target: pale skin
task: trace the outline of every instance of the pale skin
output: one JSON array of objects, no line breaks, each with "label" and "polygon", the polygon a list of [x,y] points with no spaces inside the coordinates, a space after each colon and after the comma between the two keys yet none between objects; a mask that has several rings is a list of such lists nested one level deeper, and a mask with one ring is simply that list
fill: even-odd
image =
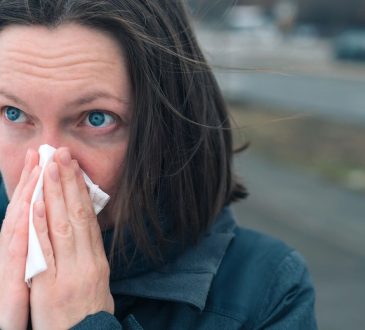
[{"label": "pale skin", "polygon": [[[131,113],[131,88],[122,52],[116,42],[109,36],[101,32],[74,24],[67,24],[52,30],[44,27],[34,26],[29,27],[11,26],[0,32],[0,156],[0,169],[10,202],[0,235],[0,329],[26,329],[30,306],[33,329],[68,329],[82,320],[88,315],[101,311],[114,312],[114,304],[109,287],[109,268],[102,242],[100,229],[114,225],[107,208],[97,220],[85,184],[80,174],[80,167],[107,193],[113,196],[115,189],[114,184],[122,168],[128,142]],[[29,204],[40,170],[38,166],[38,147],[46,143],[57,148],[54,160],[46,168],[44,182],[44,202],[39,202],[35,205],[34,222],[47,263],[48,269],[33,279],[31,290],[25,285],[24,278],[28,228]]]}]

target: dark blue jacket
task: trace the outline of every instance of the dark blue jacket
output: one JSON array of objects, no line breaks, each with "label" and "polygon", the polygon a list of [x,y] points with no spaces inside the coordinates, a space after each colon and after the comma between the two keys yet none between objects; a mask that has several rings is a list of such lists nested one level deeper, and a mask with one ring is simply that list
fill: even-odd
[{"label": "dark blue jacket", "polygon": [[[134,277],[121,279],[113,279],[110,284],[115,303],[115,316],[104,312],[89,316],[72,328],[76,330],[97,329],[119,329],[130,330],[145,329],[218,330],[253,329],[308,330],[317,329],[314,312],[314,289],[304,261],[300,254],[280,241],[252,230],[236,227],[230,208],[224,208],[214,224],[197,246],[192,247],[179,256],[172,262],[159,269],[146,272]],[[4,190],[0,188],[0,220],[4,217],[7,200]]]}]

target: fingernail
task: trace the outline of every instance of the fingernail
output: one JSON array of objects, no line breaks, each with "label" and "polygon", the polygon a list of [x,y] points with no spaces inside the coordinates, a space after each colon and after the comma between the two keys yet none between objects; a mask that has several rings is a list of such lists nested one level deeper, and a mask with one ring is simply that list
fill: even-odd
[{"label": "fingernail", "polygon": [[58,182],[59,178],[59,174],[57,164],[53,162],[49,165],[49,172],[51,177],[54,182]]},{"label": "fingernail", "polygon": [[63,165],[67,166],[69,165],[71,161],[71,157],[69,151],[66,149],[62,151],[60,155],[60,160],[62,164]]},{"label": "fingernail", "polygon": [[36,215],[40,218],[43,218],[45,215],[45,209],[44,202],[42,201],[40,201],[35,204],[35,211]]}]

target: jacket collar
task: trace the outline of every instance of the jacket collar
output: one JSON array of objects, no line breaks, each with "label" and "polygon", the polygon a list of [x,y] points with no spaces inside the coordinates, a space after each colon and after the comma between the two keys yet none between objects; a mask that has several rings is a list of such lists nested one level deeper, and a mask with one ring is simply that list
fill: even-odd
[{"label": "jacket collar", "polygon": [[213,279],[217,272],[229,244],[234,236],[233,230],[236,226],[230,209],[227,207],[222,210],[213,226],[200,241],[198,245],[191,247],[173,261],[165,265],[159,269],[150,271],[133,277],[116,280],[111,281],[111,290],[113,294],[117,294],[154,299],[186,303],[190,304],[201,310],[205,309],[204,308]]},{"label": "jacket collar", "polygon": [[7,206],[9,202],[8,199],[5,189],[4,184],[0,174],[0,228],[5,215]]}]

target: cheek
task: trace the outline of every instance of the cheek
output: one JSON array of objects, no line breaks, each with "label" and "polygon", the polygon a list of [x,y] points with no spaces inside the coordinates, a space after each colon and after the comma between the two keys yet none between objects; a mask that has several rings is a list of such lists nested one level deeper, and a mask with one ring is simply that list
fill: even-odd
[{"label": "cheek", "polygon": [[[117,148],[106,151],[92,157],[86,157],[82,159],[78,159],[79,163],[81,167],[92,180],[95,184],[99,185],[101,189],[109,194],[113,194],[117,180],[122,170],[126,152],[126,144],[124,144]],[[97,159],[99,161],[94,161]]]}]

